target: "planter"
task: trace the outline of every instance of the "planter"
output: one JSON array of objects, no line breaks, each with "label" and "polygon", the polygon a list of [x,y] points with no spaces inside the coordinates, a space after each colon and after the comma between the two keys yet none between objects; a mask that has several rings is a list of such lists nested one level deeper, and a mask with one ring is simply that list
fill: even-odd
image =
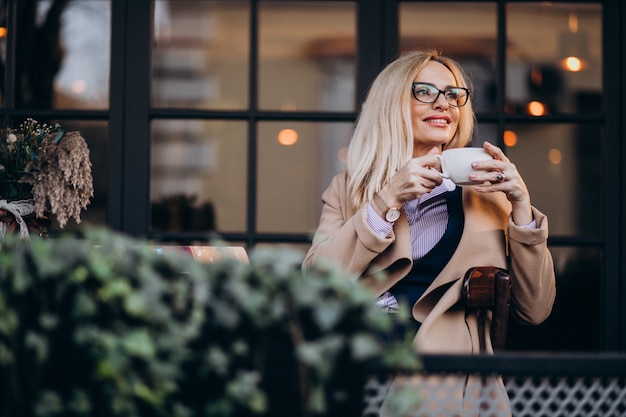
[{"label": "planter", "polygon": [[[26,228],[20,218],[31,213],[22,207],[25,201],[33,202],[33,210],[39,220],[30,223],[42,234],[46,234],[41,229],[50,212],[62,229],[69,219],[74,218],[79,224],[81,211],[86,208],[93,196],[93,182],[89,149],[85,140],[78,131],[65,132],[64,128],[58,123],[53,127],[28,118],[16,129],[5,129],[1,131],[0,154],[0,209],[13,214],[20,226],[21,238],[27,238]],[[7,224],[12,222],[7,218]]]},{"label": "planter", "polygon": [[[46,217],[38,217],[33,213],[21,217],[26,225],[30,235],[34,234],[40,237],[48,237],[48,228],[52,221]],[[0,210],[0,221],[5,225],[7,233],[15,233],[19,226],[19,224],[14,215],[4,210]]]},{"label": "planter", "polygon": [[50,225],[46,218],[39,219],[34,214],[34,204],[32,192],[32,185],[16,180],[5,180],[0,181],[0,243],[5,233],[19,233],[22,238],[27,239],[31,232],[41,235],[47,235],[47,227]]},{"label": "planter", "polygon": [[47,216],[37,216],[34,211],[34,204],[33,200],[20,200],[12,201],[0,200],[0,250],[5,234],[17,234],[22,240],[28,240],[32,234],[44,238],[48,236],[48,228],[51,222]]}]

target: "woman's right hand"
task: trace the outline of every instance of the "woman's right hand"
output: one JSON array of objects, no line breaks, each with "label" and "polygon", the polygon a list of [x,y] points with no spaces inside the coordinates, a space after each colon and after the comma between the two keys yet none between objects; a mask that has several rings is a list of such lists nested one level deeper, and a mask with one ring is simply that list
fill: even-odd
[{"label": "woman's right hand", "polygon": [[432,191],[435,186],[441,184],[443,178],[440,169],[440,161],[437,155],[439,151],[435,148],[426,155],[418,157],[412,159],[399,169],[389,182],[378,193],[379,196],[388,207],[400,207],[403,203],[420,197],[424,194]]}]

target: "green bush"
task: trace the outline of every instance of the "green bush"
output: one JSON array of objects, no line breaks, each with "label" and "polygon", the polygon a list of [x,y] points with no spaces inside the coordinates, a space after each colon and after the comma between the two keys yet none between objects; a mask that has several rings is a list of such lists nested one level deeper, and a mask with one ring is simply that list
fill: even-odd
[{"label": "green bush", "polygon": [[285,249],[251,251],[249,265],[229,258],[212,264],[197,263],[184,253],[157,253],[149,244],[103,229],[87,230],[83,236],[24,242],[6,236],[0,256],[0,416],[15,417],[48,416],[166,416],[171,417],[268,415],[302,416],[347,415],[361,407],[363,382],[373,372],[404,372],[419,369],[419,361],[408,338],[394,342],[387,337],[396,322],[406,320],[406,315],[386,315],[374,305],[372,295],[348,277],[327,265],[303,274],[300,269],[302,254]]}]

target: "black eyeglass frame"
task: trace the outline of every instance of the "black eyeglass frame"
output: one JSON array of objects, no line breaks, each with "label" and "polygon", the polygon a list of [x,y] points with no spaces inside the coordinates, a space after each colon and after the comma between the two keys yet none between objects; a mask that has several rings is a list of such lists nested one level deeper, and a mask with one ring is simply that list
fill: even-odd
[{"label": "black eyeglass frame", "polygon": [[[411,86],[411,91],[413,96],[417,101],[428,104],[436,102],[442,93],[448,104],[454,107],[462,107],[466,105],[470,98],[471,90],[467,88],[463,87],[454,87],[441,90],[431,84],[420,82],[413,82]],[[415,86],[422,85],[427,86],[432,88],[438,92],[434,99],[431,101],[424,101],[419,99],[415,93]],[[458,89],[466,91],[465,101],[462,105],[458,105],[451,103],[448,94],[453,93],[452,89]]]}]

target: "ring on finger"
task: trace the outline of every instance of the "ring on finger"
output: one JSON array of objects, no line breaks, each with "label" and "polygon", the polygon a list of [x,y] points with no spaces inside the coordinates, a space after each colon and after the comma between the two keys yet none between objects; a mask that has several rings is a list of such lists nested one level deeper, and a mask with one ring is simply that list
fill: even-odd
[{"label": "ring on finger", "polygon": [[499,171],[497,173],[497,181],[500,182],[504,181],[505,180],[505,176],[503,172]]}]

